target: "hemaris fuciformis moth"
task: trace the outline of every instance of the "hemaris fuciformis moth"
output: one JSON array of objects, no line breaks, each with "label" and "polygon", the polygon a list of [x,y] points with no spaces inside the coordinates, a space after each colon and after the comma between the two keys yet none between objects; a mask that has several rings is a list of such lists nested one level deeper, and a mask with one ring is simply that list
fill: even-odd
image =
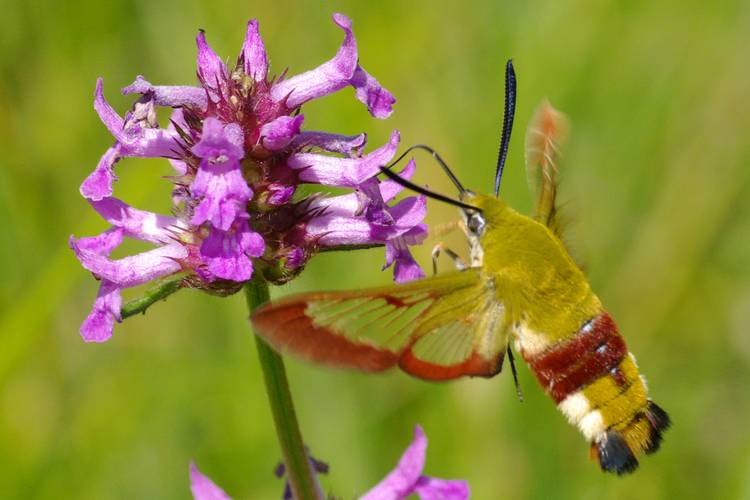
[{"label": "hemaris fuciformis moth", "polygon": [[623,474],[637,469],[639,456],[656,451],[670,422],[668,415],[648,398],[646,384],[614,323],[561,240],[556,199],[557,170],[554,162],[558,143],[565,130],[565,118],[548,104],[540,106],[526,134],[527,171],[537,187],[537,200],[534,217],[527,217],[510,208],[498,195],[515,111],[515,74],[510,60],[506,68],[506,94],[503,130],[495,181],[495,196],[479,195],[465,189],[438,155],[427,146],[414,146],[431,152],[459,190],[459,201],[434,193],[401,178],[387,168],[381,169],[385,175],[416,191],[459,206],[470,249],[470,262],[466,266],[455,253],[449,251],[459,270],[403,284],[354,291],[306,293],[271,302],[257,310],[251,319],[256,332],[281,353],[291,353],[313,362],[374,372],[397,366],[413,376],[430,380],[446,380],[466,376],[492,377],[500,372],[506,351],[512,364],[511,339],[549,396],[572,424],[576,425],[591,444],[591,451],[605,471]]}]

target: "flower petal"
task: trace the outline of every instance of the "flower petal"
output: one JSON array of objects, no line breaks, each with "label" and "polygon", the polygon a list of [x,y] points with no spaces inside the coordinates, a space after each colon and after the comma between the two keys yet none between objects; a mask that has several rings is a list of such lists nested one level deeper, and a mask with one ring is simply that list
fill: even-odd
[{"label": "flower petal", "polygon": [[242,175],[239,160],[244,156],[242,131],[239,125],[233,123],[225,126],[216,118],[209,118],[205,120],[201,139],[191,150],[194,154],[202,159],[197,173],[190,187],[191,196],[202,199],[196,208],[191,220],[192,224],[199,225],[206,221],[210,221],[214,227],[227,231],[240,213],[244,212],[245,204],[252,198],[253,193]]},{"label": "flower petal", "polygon": [[112,336],[113,332],[114,322],[121,320],[120,313],[122,301],[119,287],[113,283],[105,280],[102,280],[98,294],[91,312],[84,321],[80,329],[80,333],[85,342],[104,342]]},{"label": "flower petal", "polygon": [[386,262],[382,269],[384,270],[395,262],[394,271],[394,280],[398,283],[402,283],[425,277],[425,274],[419,265],[414,259],[408,247],[409,244],[418,244],[422,242],[427,235],[427,228],[425,224],[419,224],[400,236],[386,242]]},{"label": "flower petal", "polygon": [[[305,227],[306,237],[317,240],[321,246],[361,245],[382,244],[411,230],[422,221],[426,212],[426,204],[421,197],[410,197],[399,203],[394,223],[387,225],[382,225],[369,221],[363,216],[353,216],[328,213],[312,218]],[[392,208],[390,215],[394,215]]]},{"label": "flower petal", "polygon": [[280,183],[273,183],[268,186],[269,194],[267,200],[268,204],[278,206],[287,203],[293,196],[296,190],[296,186],[292,185],[293,186],[284,185]]},{"label": "flower petal", "polygon": [[300,114],[296,116],[281,116],[270,122],[263,125],[260,130],[260,140],[263,147],[271,151],[278,151],[287,147],[300,132],[301,126],[305,116]]},{"label": "flower petal", "polygon": [[199,471],[195,464],[191,462],[190,465],[190,474],[191,490],[194,500],[231,500],[231,498],[219,487],[210,479]]},{"label": "flower petal", "polygon": [[317,147],[325,151],[345,154],[349,156],[361,156],[361,152],[367,141],[367,134],[363,133],[358,135],[351,136],[315,131],[302,131],[292,142],[291,148]]},{"label": "flower petal", "polygon": [[222,122],[215,118],[209,117],[204,122],[200,141],[190,149],[196,156],[213,161],[219,161],[222,156],[237,160],[242,159],[244,155],[243,143],[244,144],[242,127],[235,123],[230,123],[225,126]]},{"label": "flower petal", "polygon": [[203,242],[200,248],[201,258],[206,265],[210,274],[217,278],[225,279],[240,282],[248,281],[252,276],[253,270],[252,262],[249,257],[258,257],[262,255],[265,249],[265,243],[261,235],[251,230],[246,221],[239,221],[231,231],[224,231],[214,228]]},{"label": "flower petal", "polygon": [[133,208],[117,198],[107,198],[97,201],[89,201],[93,208],[108,222],[116,227],[123,228],[126,236],[133,238],[158,244],[168,244],[174,242],[175,232],[184,228],[177,218],[159,215],[154,213]]},{"label": "flower petal", "polygon": [[[401,192],[403,191],[404,187],[403,185],[391,179],[387,179],[380,184],[381,195],[386,203],[391,200]],[[410,159],[406,166],[404,168],[398,175],[402,178],[410,181],[416,171],[416,164],[414,159]]]},{"label": "flower petal", "polygon": [[[354,217],[356,213],[361,212],[361,200],[357,193],[329,197],[320,197],[311,201],[308,207],[309,210],[317,210],[326,215],[337,215]],[[404,189],[402,185],[394,181],[388,179],[379,183],[380,193],[384,202],[390,201]],[[399,174],[399,176],[408,180],[412,177],[416,168],[415,161],[411,160]]]},{"label": "flower petal", "polygon": [[356,193],[360,199],[360,208],[357,213],[364,213],[366,220],[378,225],[393,225],[395,221],[391,215],[389,208],[385,203],[382,197],[379,185],[380,183],[377,178],[372,177],[360,185]]},{"label": "flower petal", "polygon": [[411,229],[423,221],[427,212],[425,196],[418,196],[405,198],[389,209],[391,215],[396,221],[396,227],[399,228],[398,235],[400,235]]},{"label": "flower petal", "polygon": [[425,273],[407,250],[403,255],[408,257],[403,257],[397,260],[394,267],[394,281],[397,283],[403,283],[423,278],[425,277]]},{"label": "flower petal", "polygon": [[226,86],[228,75],[226,66],[219,56],[213,50],[208,44],[205,37],[205,33],[201,30],[196,39],[198,49],[197,62],[197,70],[199,78],[205,87],[209,92],[213,100],[217,101]]},{"label": "flower petal", "polygon": [[242,53],[244,61],[244,70],[246,74],[251,76],[256,82],[264,81],[267,77],[268,69],[267,57],[263,41],[260,35],[259,30],[258,21],[254,19],[248,22],[245,40],[243,44]]},{"label": "flower petal", "polygon": [[362,158],[340,158],[312,153],[298,153],[290,156],[287,163],[290,168],[300,170],[299,178],[306,182],[345,187],[356,187],[379,173],[379,167],[387,165],[393,157],[398,147],[400,136],[397,130],[394,130],[390,137],[389,142],[380,148],[366,155]]},{"label": "flower petal", "polygon": [[[69,244],[84,267],[101,278],[101,285],[92,310],[81,326],[80,332],[85,342],[103,342],[111,338],[115,320],[120,321],[121,296],[119,289],[138,285],[180,270],[180,266],[174,259],[187,257],[187,251],[180,244],[173,244],[134,256],[114,261],[107,258],[110,252],[122,242],[123,235],[129,231],[121,227],[114,227],[97,236],[81,238],[76,241],[71,235]],[[106,201],[97,203],[101,207],[115,215],[117,204],[110,204]],[[154,219],[144,218],[142,226],[148,226]],[[124,203],[116,201],[127,207]]]},{"label": "flower petal", "polygon": [[102,121],[118,142],[121,156],[152,157],[170,157],[179,152],[179,136],[175,133],[162,129],[145,126],[141,123],[142,116],[134,116],[132,120],[123,120],[108,103],[104,97],[102,79],[98,78],[96,88],[94,106]]},{"label": "flower petal", "polygon": [[[191,130],[185,121],[184,114],[182,108],[175,108],[170,117],[170,122],[168,126],[169,132],[178,136],[178,126],[183,134],[191,134]],[[186,174],[188,170],[187,162],[173,158],[169,158],[170,163],[174,169],[177,176],[182,176]]]},{"label": "flower petal", "polygon": [[286,98],[286,103],[289,108],[295,108],[310,100],[330,94],[350,85],[355,88],[357,99],[364,103],[371,114],[377,118],[387,118],[391,113],[395,99],[391,93],[380,85],[377,80],[364,70],[358,63],[357,43],[353,33],[351,20],[342,14],[336,13],[333,17],[334,23],[344,30],[345,37],[339,50],[334,58],[314,69],[279,82],[271,88],[272,98],[279,102]]},{"label": "flower petal", "polygon": [[182,245],[177,243],[164,246],[132,256],[125,257],[118,260],[112,260],[103,255],[88,249],[78,241],[71,237],[69,243],[83,267],[90,271],[102,279],[110,281],[122,288],[126,288],[143,284],[155,279],[172,274],[181,270],[181,266],[178,261],[187,257],[187,251]]},{"label": "flower petal", "polygon": [[156,105],[168,107],[176,107],[187,106],[194,107],[200,110],[205,110],[207,106],[207,96],[206,91],[203,87],[183,86],[154,86],[140,75],[138,75],[133,83],[120,90],[125,95],[136,93],[141,94],[152,94]]},{"label": "flower petal", "polygon": [[287,106],[291,109],[295,108],[308,101],[317,98],[333,93],[347,86],[357,67],[358,56],[356,40],[351,29],[351,20],[342,14],[333,14],[334,23],[343,29],[345,33],[345,37],[335,57],[314,69],[279,82],[271,88],[271,97],[277,101],[282,101],[286,98]]},{"label": "flower petal", "polygon": [[358,100],[365,104],[372,115],[377,118],[384,119],[391,115],[393,109],[393,105],[396,101],[395,97],[388,90],[381,86],[377,80],[364,70],[361,66],[358,66],[351,80],[351,84],[356,90],[355,94]]},{"label": "flower petal", "polygon": [[313,239],[317,239],[319,244],[325,246],[364,245],[382,243],[377,241],[373,237],[372,225],[362,218],[355,218],[343,216],[331,215],[325,215],[311,219],[305,228],[307,237]]},{"label": "flower petal", "polygon": [[83,237],[77,240],[77,246],[82,249],[99,255],[108,256],[112,250],[121,244],[124,234],[124,230],[121,228],[117,228],[113,227],[101,234],[93,237]]},{"label": "flower petal", "polygon": [[117,137],[117,135],[121,134],[124,127],[124,121],[105,99],[103,93],[103,80],[101,77],[96,80],[94,107],[101,120],[113,136]]},{"label": "flower petal", "polygon": [[467,500],[470,496],[470,489],[467,481],[461,480],[448,480],[423,476],[418,481],[415,490],[416,493],[421,500]]},{"label": "flower petal", "polygon": [[307,257],[303,249],[299,247],[293,247],[286,255],[285,268],[292,270],[297,268],[306,263]]},{"label": "flower petal", "polygon": [[422,223],[416,225],[409,230],[402,234],[401,237],[407,245],[415,245],[422,244],[428,235],[428,228],[426,224]]},{"label": "flower petal", "polygon": [[424,467],[427,444],[427,438],[418,424],[415,428],[414,439],[402,456],[396,468],[372,489],[362,496],[360,500],[399,500],[404,498],[414,491],[415,486],[421,475]]},{"label": "flower petal", "polygon": [[193,218],[191,220],[192,224],[199,225],[206,221],[210,221],[213,226],[219,229],[224,230],[229,229],[236,218],[241,212],[242,208],[242,204],[234,199],[224,199],[212,197],[205,197],[196,208]]},{"label": "flower petal", "polygon": [[246,254],[252,257],[258,257],[262,256],[265,250],[265,243],[262,236],[258,233],[251,230],[247,230],[241,234],[241,246]]},{"label": "flower petal", "polygon": [[108,149],[101,158],[96,168],[82,183],[79,190],[83,197],[90,200],[100,200],[111,195],[113,191],[113,184],[117,179],[114,170],[114,165],[120,158],[120,144],[116,144]]}]

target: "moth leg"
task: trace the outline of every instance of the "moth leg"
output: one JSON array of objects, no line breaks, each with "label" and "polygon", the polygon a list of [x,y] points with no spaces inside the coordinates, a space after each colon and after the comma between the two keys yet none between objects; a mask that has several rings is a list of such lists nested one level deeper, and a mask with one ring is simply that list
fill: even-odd
[{"label": "moth leg", "polygon": [[440,224],[436,226],[430,228],[430,236],[432,237],[439,238],[443,237],[452,232],[460,228],[461,222],[462,221],[456,220]]},{"label": "moth leg", "polygon": [[433,274],[437,274],[437,262],[438,258],[441,253],[445,253],[453,262],[455,266],[458,270],[462,270],[466,269],[467,265],[460,256],[450,249],[448,248],[441,242],[434,246],[432,252],[432,256]]},{"label": "moth leg", "polygon": [[458,228],[463,232],[466,237],[466,241],[469,249],[471,251],[473,247],[471,238],[472,238],[471,234],[466,223],[462,217],[462,219],[458,221]]},{"label": "moth leg", "polygon": [[458,227],[464,234],[467,238],[469,237],[470,233],[467,226],[465,220],[461,219],[457,221],[457,225]]},{"label": "moth leg", "polygon": [[511,368],[515,386],[517,394],[518,401],[523,403],[523,397],[518,377],[515,365],[514,357],[509,344],[507,348],[507,353]]}]

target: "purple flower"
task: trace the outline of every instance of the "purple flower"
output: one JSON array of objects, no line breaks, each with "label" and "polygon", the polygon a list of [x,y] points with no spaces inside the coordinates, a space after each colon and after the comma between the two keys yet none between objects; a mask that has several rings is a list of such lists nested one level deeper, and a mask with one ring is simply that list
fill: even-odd
[{"label": "purple flower", "polygon": [[200,249],[203,258],[207,265],[208,271],[213,276],[224,279],[243,282],[249,280],[252,275],[252,263],[250,257],[259,257],[263,255],[265,247],[264,240],[260,234],[251,230],[245,218],[235,223],[229,231],[214,228],[203,242]]},{"label": "purple flower", "polygon": [[190,465],[190,474],[191,490],[194,500],[231,500],[231,498],[219,487],[210,479],[199,471],[195,464],[191,462]]},{"label": "purple flower", "polygon": [[[320,212],[317,216],[312,218],[305,227],[306,237],[318,239],[319,245],[333,247],[351,245],[366,245],[374,243],[382,243],[386,245],[386,268],[396,261],[397,265],[395,276],[396,281],[401,282],[424,276],[405,245],[421,243],[427,233],[426,226],[421,222],[426,214],[426,200],[423,196],[406,198],[393,206],[386,205],[403,190],[402,186],[393,181],[377,182],[373,179],[369,179],[353,194],[313,200],[310,204],[311,210]],[[410,179],[417,167],[412,159],[400,174],[403,178]],[[410,274],[401,273],[400,263],[408,261],[412,270]]]},{"label": "purple flower", "polygon": [[278,151],[283,149],[289,145],[300,133],[301,126],[304,119],[304,115],[298,115],[294,117],[286,116],[282,116],[273,121],[262,126],[260,130],[261,143],[263,147],[271,151]]},{"label": "purple flower", "polygon": [[199,168],[189,189],[193,198],[200,201],[194,211],[191,223],[197,226],[209,220],[213,228],[225,231],[230,229],[238,215],[246,212],[245,206],[254,194],[243,177],[239,162],[244,156],[243,145],[243,135],[240,126],[234,123],[225,126],[216,118],[207,118],[204,123],[201,139],[190,151],[201,160]]},{"label": "purple flower", "polygon": [[331,186],[356,187],[362,184],[379,173],[378,168],[387,164],[394,156],[400,140],[400,134],[395,130],[391,135],[389,142],[380,148],[361,158],[340,158],[332,156],[313,153],[295,153],[288,158],[288,166],[299,171],[299,178],[303,181]]},{"label": "purple flower", "polygon": [[378,118],[387,118],[391,113],[395,98],[359,65],[356,40],[353,33],[351,20],[342,14],[333,14],[333,20],[345,33],[345,38],[338,52],[334,58],[314,69],[280,82],[272,90],[272,95],[275,100],[286,99],[289,106],[296,107],[310,100],[330,94],[348,86],[354,87],[356,91],[356,97],[367,106],[371,114]]},{"label": "purple flower", "polygon": [[[467,500],[470,495],[470,489],[467,482],[463,480],[448,480],[427,476],[423,474],[426,456],[427,439],[421,427],[417,425],[414,432],[414,439],[404,452],[395,468],[380,482],[362,496],[359,500],[404,500],[414,493],[422,500]],[[190,468],[191,490],[195,500],[226,500],[231,499],[225,492],[199,471],[192,462]],[[324,463],[311,458],[313,469],[319,473],[328,473],[328,466]],[[284,490],[283,499],[292,498],[288,482]],[[285,472],[283,464],[277,468],[276,475],[281,478]]]},{"label": "purple flower", "polygon": [[243,65],[245,74],[249,75],[257,82],[261,82],[266,80],[268,71],[268,63],[264,44],[259,32],[259,26],[257,20],[250,20],[247,26],[246,37],[243,46],[242,53]]},{"label": "purple flower", "polygon": [[367,141],[367,135],[363,133],[355,136],[347,136],[323,132],[307,131],[301,131],[295,138],[293,142],[293,146],[300,147],[308,146],[318,148],[324,151],[344,154],[351,157],[354,156],[358,157],[361,156],[361,152]]},{"label": "purple flower", "polygon": [[[379,167],[390,163],[399,145],[399,132],[393,131],[385,144],[364,155],[367,134],[349,135],[303,130],[302,104],[351,86],[355,95],[377,119],[390,115],[395,98],[361,67],[350,19],[337,13],[332,19],[344,32],[344,39],[335,57],[316,68],[290,78],[269,76],[268,59],[256,20],[248,21],[245,39],[236,66],[230,67],[211,49],[203,32],[197,35],[197,86],[158,86],[139,76],[121,92],[139,95],[131,110],[122,117],[105,99],[102,80],[98,78],[93,107],[115,140],[80,187],[80,192],[112,227],[94,238],[71,239],[70,245],[83,266],[102,282],[92,311],[80,329],[86,341],[103,341],[111,336],[114,323],[121,320],[121,290],[181,272],[190,286],[215,293],[231,294],[258,272],[270,283],[281,284],[300,274],[308,260],[322,247],[340,249],[362,246],[385,246],[387,267],[393,264],[395,280],[404,281],[423,276],[407,247],[421,242],[425,234],[425,198],[412,196],[393,203],[402,186],[378,179]],[[166,158],[174,168],[171,217],[137,210],[114,197],[115,167],[122,157]],[[114,260],[108,255],[125,237],[149,242],[155,247],[143,253]],[[295,198],[304,183],[352,189],[352,193],[328,198],[319,194]],[[171,120],[163,127],[157,122],[158,107],[172,108]],[[401,174],[410,177],[415,167],[412,161]]]},{"label": "purple flower", "polygon": [[412,256],[409,250],[408,245],[420,244],[427,235],[427,228],[425,224],[420,224],[413,227],[401,235],[390,240],[386,241],[386,263],[383,268],[383,270],[395,263],[394,268],[394,273],[395,281],[401,283],[423,278],[425,275],[421,268]]},{"label": "purple flower", "polygon": [[[231,500],[231,498],[217,485],[209,478],[200,472],[195,464],[190,462],[190,474],[191,490],[194,500]],[[325,463],[318,461],[311,457],[311,467],[318,473],[326,474],[328,471],[328,467]],[[282,497],[283,500],[292,500],[293,497],[291,487],[288,481],[284,484],[284,491]],[[275,475],[280,478],[285,475],[285,466],[283,463],[276,467]]]},{"label": "purple flower", "polygon": [[[137,286],[158,278],[179,272],[189,262],[187,245],[178,242],[185,228],[177,218],[159,215],[135,209],[115,198],[106,198],[98,201],[91,201],[92,207],[113,227],[98,236],[75,240],[72,236],[69,243],[82,265],[101,280],[100,289],[92,311],[81,326],[81,334],[86,341],[102,342],[111,337],[114,321],[120,321],[121,289]],[[155,249],[117,260],[109,259],[110,252],[120,245],[124,236],[158,245]]]},{"label": "purple flower", "polygon": [[[278,479],[285,478],[285,482],[282,496],[282,500],[294,500],[291,484],[288,478],[286,478],[286,464],[282,462],[275,467],[274,473]],[[317,480],[317,475],[324,474],[328,474],[329,470],[329,465],[311,456],[306,448],[306,450],[310,467],[316,476],[315,484],[319,492],[320,490],[320,486]]]},{"label": "purple flower", "polygon": [[444,480],[423,475],[427,444],[427,439],[421,427],[416,425],[414,435],[414,440],[404,452],[395,469],[388,474],[382,481],[361,497],[361,500],[399,500],[404,499],[415,493],[421,500],[463,500],[469,498],[470,492],[468,482],[461,480]]}]

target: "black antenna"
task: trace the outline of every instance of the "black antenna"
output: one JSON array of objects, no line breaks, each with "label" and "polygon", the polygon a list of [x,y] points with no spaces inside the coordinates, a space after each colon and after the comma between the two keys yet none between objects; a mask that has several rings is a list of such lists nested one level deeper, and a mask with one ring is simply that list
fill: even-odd
[{"label": "black antenna", "polygon": [[468,210],[472,210],[478,212],[482,212],[482,210],[476,207],[437,193],[430,191],[425,188],[415,184],[408,180],[400,176],[386,167],[379,167],[380,171],[392,180],[403,186],[416,192],[437,200],[462,208]]},{"label": "black antenna", "polygon": [[511,58],[506,63],[505,86],[505,103],[501,141],[498,157],[495,180],[495,196],[499,196],[499,189],[512,131],[516,102],[516,77]]},{"label": "black antenna", "polygon": [[397,164],[410,152],[416,149],[420,149],[429,152],[440,165],[453,183],[458,189],[460,194],[463,194],[466,190],[439,154],[432,148],[423,144],[415,144],[409,148],[387,167],[389,169]]}]

